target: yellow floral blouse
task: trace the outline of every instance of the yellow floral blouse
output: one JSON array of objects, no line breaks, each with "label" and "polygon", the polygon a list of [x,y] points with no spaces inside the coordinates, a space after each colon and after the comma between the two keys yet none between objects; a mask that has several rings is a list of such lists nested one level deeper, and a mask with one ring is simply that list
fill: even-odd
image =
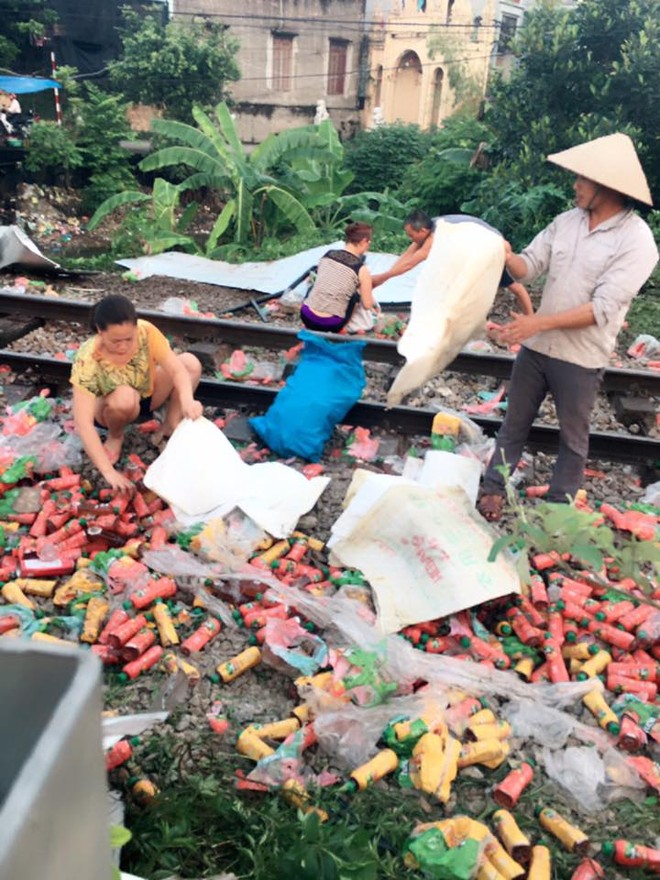
[{"label": "yellow floral blouse", "polygon": [[148,321],[138,319],[138,346],[135,354],[128,363],[121,365],[114,364],[104,359],[97,351],[98,336],[92,337],[81,345],[74,360],[71,376],[71,384],[88,391],[96,397],[106,396],[120,386],[127,385],[137,390],[142,398],[149,398],[153,391],[153,379],[155,366],[163,360],[171,349],[168,341],[161,331]]}]

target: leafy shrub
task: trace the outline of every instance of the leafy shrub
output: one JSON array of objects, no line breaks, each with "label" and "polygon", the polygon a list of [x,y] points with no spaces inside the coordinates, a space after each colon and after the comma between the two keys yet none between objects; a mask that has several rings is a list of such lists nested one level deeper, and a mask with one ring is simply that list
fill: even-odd
[{"label": "leafy shrub", "polygon": [[527,245],[557,214],[569,207],[569,198],[568,189],[563,189],[551,183],[529,186],[511,174],[505,166],[499,166],[496,172],[484,176],[478,184],[469,200],[463,203],[461,208],[464,212],[478,216],[495,227],[509,240],[516,251]]},{"label": "leafy shrub", "polygon": [[127,151],[120,146],[120,140],[132,137],[126,114],[127,104],[121,96],[110,95],[91,83],[85,83],[85,97],[74,97],[71,102],[75,118],[75,143],[82,156],[81,169],[85,177],[85,190],[83,196],[83,210],[91,213],[106,197],[136,185]]},{"label": "leafy shrub", "polygon": [[459,162],[443,158],[434,149],[431,154],[420,162],[408,168],[399,191],[399,196],[404,200],[412,200],[416,206],[433,216],[444,214],[460,213],[462,204],[471,194],[480,177],[480,172],[470,166],[465,161]]},{"label": "leafy shrub", "polygon": [[351,140],[345,144],[345,165],[355,176],[347,192],[381,191],[387,187],[391,190],[396,190],[402,182],[407,167],[425,156],[431,147],[432,137],[431,133],[424,132],[416,125],[389,124],[379,126],[373,130],[360,132]]},{"label": "leafy shrub", "polygon": [[63,173],[63,183],[68,186],[70,182],[71,171],[81,166],[84,160],[82,154],[69,130],[50,121],[36,122],[31,129],[27,146],[25,165],[28,171],[32,172],[43,182],[55,182],[58,176]]}]

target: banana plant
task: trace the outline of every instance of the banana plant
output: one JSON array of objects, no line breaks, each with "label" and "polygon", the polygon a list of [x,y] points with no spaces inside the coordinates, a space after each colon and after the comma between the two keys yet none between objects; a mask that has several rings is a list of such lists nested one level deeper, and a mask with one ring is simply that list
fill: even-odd
[{"label": "banana plant", "polygon": [[103,219],[116,210],[131,204],[143,206],[137,226],[139,235],[143,243],[143,251],[147,254],[157,254],[173,248],[179,248],[188,253],[199,254],[201,251],[194,238],[184,233],[195,216],[198,206],[194,203],[189,204],[179,216],[178,212],[181,188],[161,178],[157,178],[154,182],[152,193],[148,194],[138,191],[125,191],[109,197],[98,207],[88,224],[88,230],[93,230]]},{"label": "banana plant", "polygon": [[212,256],[220,237],[232,226],[234,241],[241,245],[251,237],[259,241],[269,210],[275,217],[275,222],[288,223],[301,233],[315,229],[315,224],[307,209],[300,200],[293,174],[276,175],[275,168],[287,164],[287,156],[304,152],[324,151],[317,136],[308,126],[270,135],[250,153],[246,151],[239,138],[234,121],[226,104],[222,102],[214,109],[214,119],[198,107],[192,111],[197,127],[177,121],[158,119],[152,121],[152,128],[167,139],[178,143],[159,150],[144,159],[140,164],[141,170],[150,171],[180,165],[186,166],[194,172],[179,185],[180,191],[205,187],[217,190],[225,200],[225,205],[217,219],[206,243],[206,254]]}]

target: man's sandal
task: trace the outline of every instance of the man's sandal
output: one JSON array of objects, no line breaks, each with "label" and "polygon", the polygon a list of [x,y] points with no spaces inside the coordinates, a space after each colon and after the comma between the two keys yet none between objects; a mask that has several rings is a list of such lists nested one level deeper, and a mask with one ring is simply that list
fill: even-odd
[{"label": "man's sandal", "polygon": [[484,494],[479,499],[477,505],[477,509],[486,520],[490,522],[496,522],[500,520],[502,516],[505,498],[501,495],[491,494]]}]

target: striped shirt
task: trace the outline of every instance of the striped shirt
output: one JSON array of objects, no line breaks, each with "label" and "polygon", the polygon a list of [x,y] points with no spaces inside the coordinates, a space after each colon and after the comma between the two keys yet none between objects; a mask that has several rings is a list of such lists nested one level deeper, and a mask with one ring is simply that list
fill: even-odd
[{"label": "striped shirt", "polygon": [[329,250],[319,261],[316,281],[306,301],[307,306],[318,314],[325,313],[329,315],[344,316],[351,298],[358,288],[358,274],[364,263],[364,257],[354,255],[346,250]]}]

